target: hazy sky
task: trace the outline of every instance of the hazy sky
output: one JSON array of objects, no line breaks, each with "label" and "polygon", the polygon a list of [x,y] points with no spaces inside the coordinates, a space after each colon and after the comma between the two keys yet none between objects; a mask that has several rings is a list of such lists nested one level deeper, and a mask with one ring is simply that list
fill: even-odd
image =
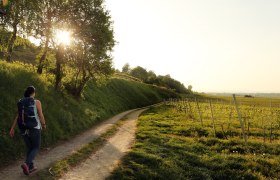
[{"label": "hazy sky", "polygon": [[120,43],[116,46],[113,54],[115,67],[119,69],[127,62],[132,66],[139,65],[162,75],[168,74],[184,83],[186,86],[190,84],[194,86],[194,90],[202,92],[216,91],[221,92],[280,92],[280,0],[106,0],[107,9],[111,11],[111,15],[114,22],[115,38]]}]

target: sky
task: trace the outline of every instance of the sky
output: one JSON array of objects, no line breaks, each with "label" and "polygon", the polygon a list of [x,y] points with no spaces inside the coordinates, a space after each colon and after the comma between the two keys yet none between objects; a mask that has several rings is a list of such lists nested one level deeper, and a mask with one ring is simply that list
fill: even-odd
[{"label": "sky", "polygon": [[115,35],[115,39],[118,43],[115,47],[112,54],[114,59],[114,66],[120,70],[125,63],[129,63],[131,67],[142,66],[148,70],[152,70],[157,74],[163,75],[170,74],[173,78],[182,82],[185,86],[192,85],[194,91],[203,92],[247,92],[254,93],[258,92],[275,93],[280,93],[280,0],[106,0],[106,9],[110,11],[112,18]]}]

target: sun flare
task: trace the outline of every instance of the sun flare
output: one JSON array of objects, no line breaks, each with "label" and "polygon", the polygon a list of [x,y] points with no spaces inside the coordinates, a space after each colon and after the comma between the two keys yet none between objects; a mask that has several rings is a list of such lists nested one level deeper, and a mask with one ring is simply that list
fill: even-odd
[{"label": "sun flare", "polygon": [[55,38],[58,44],[62,44],[61,43],[65,45],[70,45],[71,40],[71,36],[69,31],[61,30],[57,30],[55,36]]}]

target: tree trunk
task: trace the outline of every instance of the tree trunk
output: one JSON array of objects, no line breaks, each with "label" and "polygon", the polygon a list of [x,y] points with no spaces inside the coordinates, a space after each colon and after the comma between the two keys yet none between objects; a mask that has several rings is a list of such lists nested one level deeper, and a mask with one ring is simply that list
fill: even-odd
[{"label": "tree trunk", "polygon": [[43,70],[43,63],[46,59],[47,54],[48,50],[49,40],[49,36],[47,36],[46,39],[46,41],[42,56],[40,58],[38,66],[37,71],[38,74],[42,74]]},{"label": "tree trunk", "polygon": [[56,52],[56,68],[55,77],[56,75],[55,88],[56,90],[60,90],[61,86],[62,74],[62,69],[63,53],[63,46],[61,43],[58,47],[57,51]]},{"label": "tree trunk", "polygon": [[48,20],[47,23],[46,36],[46,40],[45,45],[42,56],[40,58],[38,66],[37,71],[38,74],[42,74],[43,70],[43,63],[46,59],[47,54],[48,50],[49,43],[50,39],[51,31],[51,20],[52,16],[50,11],[48,8],[47,16]]},{"label": "tree trunk", "polygon": [[6,61],[8,62],[12,62],[12,54],[14,46],[15,40],[16,40],[17,32],[17,24],[18,24],[16,20],[13,24],[13,33],[11,38],[8,44],[7,54]]},{"label": "tree trunk", "polygon": [[77,87],[76,91],[74,96],[76,97],[74,98],[78,98],[76,99],[80,98],[85,85],[84,83],[83,83],[78,86],[80,87]]}]

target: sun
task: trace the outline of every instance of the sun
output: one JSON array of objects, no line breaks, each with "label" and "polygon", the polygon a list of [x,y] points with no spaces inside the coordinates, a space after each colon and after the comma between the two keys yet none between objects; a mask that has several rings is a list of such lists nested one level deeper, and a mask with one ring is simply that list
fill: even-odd
[{"label": "sun", "polygon": [[55,38],[58,44],[70,45],[71,41],[71,35],[69,31],[61,30],[57,30],[55,34]]}]

